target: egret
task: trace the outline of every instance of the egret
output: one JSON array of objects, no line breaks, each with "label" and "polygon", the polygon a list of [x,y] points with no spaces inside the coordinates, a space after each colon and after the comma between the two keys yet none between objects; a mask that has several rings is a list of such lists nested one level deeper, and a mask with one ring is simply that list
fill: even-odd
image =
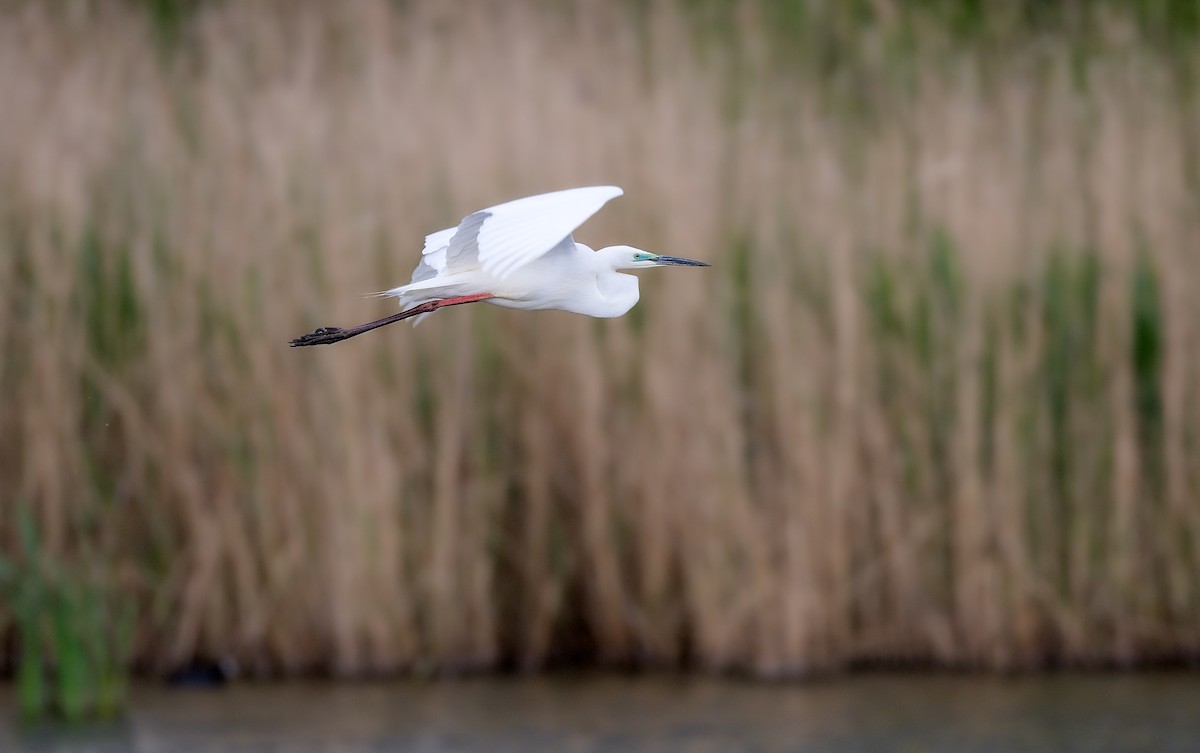
[{"label": "egret", "polygon": [[593,186],[558,191],[518,199],[467,215],[457,226],[426,235],[422,256],[409,283],[378,294],[399,299],[400,313],[351,328],[323,327],[289,342],[293,347],[332,344],[392,323],[415,317],[414,325],[440,308],[477,302],[524,310],[562,310],[602,318],[620,317],[639,301],[639,278],[619,271],[661,266],[710,266],[704,262],[652,253],[623,244],[594,250],[573,240],[572,233],[610,200],[624,193],[617,186]]}]

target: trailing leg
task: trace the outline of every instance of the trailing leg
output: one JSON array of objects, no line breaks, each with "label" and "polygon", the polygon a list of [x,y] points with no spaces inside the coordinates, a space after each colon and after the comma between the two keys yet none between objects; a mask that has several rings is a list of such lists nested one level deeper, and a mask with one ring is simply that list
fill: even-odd
[{"label": "trailing leg", "polygon": [[429,301],[385,318],[346,329],[338,327],[322,327],[290,341],[290,346],[297,347],[332,344],[353,337],[389,324],[423,314],[430,313],[440,308],[486,300],[495,296],[491,292]]}]

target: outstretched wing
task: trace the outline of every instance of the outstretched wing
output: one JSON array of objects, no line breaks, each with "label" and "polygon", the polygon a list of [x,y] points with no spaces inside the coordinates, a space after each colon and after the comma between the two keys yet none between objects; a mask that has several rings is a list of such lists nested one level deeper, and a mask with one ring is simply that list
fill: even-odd
[{"label": "outstretched wing", "polygon": [[[463,268],[477,264],[490,273],[503,277],[554,248],[610,200],[624,193],[616,186],[594,186],[565,190],[522,198],[479,211],[465,217],[448,241],[444,265],[450,269]],[[447,231],[441,231],[426,238],[427,257],[436,256],[438,252],[429,253],[430,239],[437,237],[437,243]]]}]

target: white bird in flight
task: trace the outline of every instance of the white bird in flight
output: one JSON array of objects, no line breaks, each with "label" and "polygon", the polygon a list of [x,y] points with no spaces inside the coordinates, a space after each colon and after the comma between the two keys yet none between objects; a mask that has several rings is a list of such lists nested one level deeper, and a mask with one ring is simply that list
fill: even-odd
[{"label": "white bird in flight", "polygon": [[398,298],[402,310],[398,314],[351,328],[323,327],[289,342],[293,347],[335,343],[397,321],[417,317],[414,324],[439,308],[483,301],[507,308],[530,310],[558,309],[601,318],[619,317],[629,311],[639,300],[638,278],[618,271],[658,266],[710,266],[704,262],[655,254],[623,244],[594,250],[573,240],[572,233],[610,200],[624,193],[618,186],[595,186],[564,190],[518,199],[467,215],[458,226],[427,235],[421,259],[409,283],[383,292],[379,295]]}]

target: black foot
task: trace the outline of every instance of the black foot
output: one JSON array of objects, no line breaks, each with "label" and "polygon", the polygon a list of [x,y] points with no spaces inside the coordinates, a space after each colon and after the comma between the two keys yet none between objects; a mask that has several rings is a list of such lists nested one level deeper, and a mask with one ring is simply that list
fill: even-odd
[{"label": "black foot", "polygon": [[348,336],[344,329],[337,327],[321,327],[310,333],[292,340],[289,343],[291,347],[297,347],[330,344],[338,342],[344,339]]}]

